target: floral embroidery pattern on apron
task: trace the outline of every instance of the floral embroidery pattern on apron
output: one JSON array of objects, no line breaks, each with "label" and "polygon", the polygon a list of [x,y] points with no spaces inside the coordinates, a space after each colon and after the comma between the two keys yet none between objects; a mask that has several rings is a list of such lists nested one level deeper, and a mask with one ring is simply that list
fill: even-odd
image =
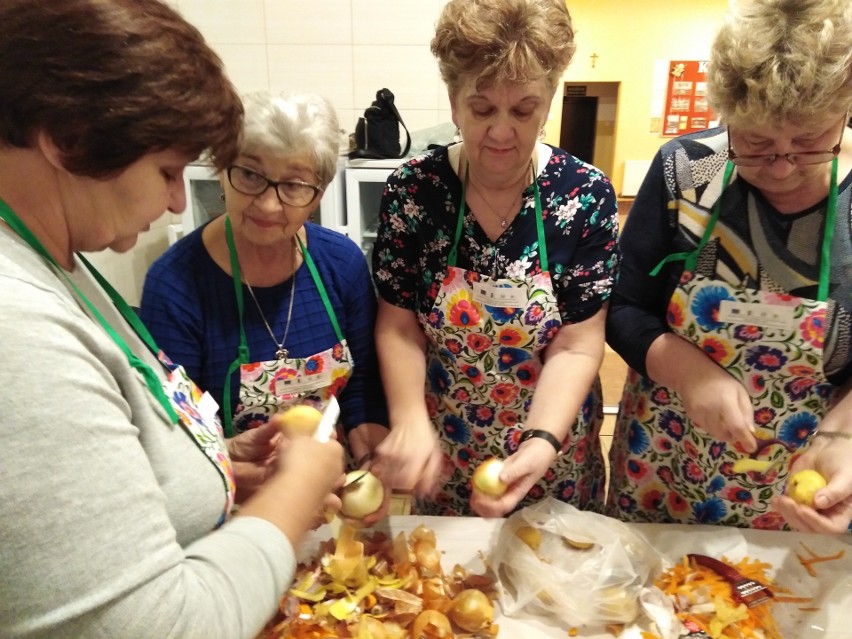
[{"label": "floral embroidery pattern on apron", "polygon": [[[628,520],[719,524],[780,530],[786,523],[768,507],[771,496],[783,491],[793,451],[805,443],[826,412],[834,389],[823,374],[823,348],[825,341],[829,255],[836,205],[836,161],[823,247],[818,301],[760,290],[708,278],[694,271],[698,258],[708,244],[721,207],[721,195],[696,251],[667,257],[652,274],[671,259],[686,259],[686,268],[668,306],[667,321],[673,332],[702,350],[744,386],[751,399],[757,438],[762,439],[780,438],[786,445],[767,448],[765,460],[785,459],[780,469],[766,476],[756,473],[733,473],[732,463],[745,454],[699,430],[686,415],[682,399],[674,392],[631,370],[624,391],[613,440],[611,478],[606,513]],[[723,180],[727,186],[733,167],[729,163]]]},{"label": "floral embroidery pattern on apron", "polygon": [[[498,279],[454,266],[463,226],[466,199],[463,191],[456,236],[448,261],[448,268],[430,314],[420,318],[427,340],[426,403],[444,449],[446,482],[434,501],[417,500],[413,508],[420,514],[443,515],[470,515],[470,480],[472,468],[491,455],[503,458],[515,451],[542,367],[542,354],[562,324],[548,271],[538,186],[534,181],[542,272],[525,279]],[[598,381],[590,392],[562,447],[573,451],[559,457],[518,507],[524,506],[549,495],[587,509],[602,508],[604,467],[597,435],[602,421],[601,389]]]},{"label": "floral embroidery pattern on apron", "polygon": [[[227,217],[225,224],[240,322],[240,344],[237,357],[231,365],[226,376],[224,394],[224,415],[226,432],[241,432],[267,422],[271,416],[294,404],[309,404],[322,411],[332,396],[338,396],[345,387],[352,372],[352,357],[328,297],[327,292],[307,249],[298,237],[298,244],[310,273],[323,301],[326,311],[339,341],[329,349],[305,358],[285,356],[261,362],[251,362],[244,326],[244,304],[241,273],[234,243],[230,221]],[[231,376],[238,368],[240,372],[239,402],[232,417],[231,411],[230,386]]]}]

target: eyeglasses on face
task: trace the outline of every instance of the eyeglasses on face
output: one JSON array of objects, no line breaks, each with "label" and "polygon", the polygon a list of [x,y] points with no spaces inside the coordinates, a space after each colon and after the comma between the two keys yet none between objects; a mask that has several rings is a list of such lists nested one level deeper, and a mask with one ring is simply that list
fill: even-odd
[{"label": "eyeglasses on face", "polygon": [[239,165],[232,165],[227,170],[228,181],[235,190],[245,195],[260,196],[270,188],[274,189],[279,200],[284,204],[296,207],[302,207],[310,205],[322,191],[320,187],[299,181],[291,180],[275,182],[255,171]]},{"label": "eyeglasses on face", "polygon": [[848,113],[843,119],[840,136],[836,145],[827,151],[805,151],[782,154],[765,154],[743,155],[737,154],[731,146],[730,129],[727,130],[728,142],[728,159],[737,166],[750,167],[767,166],[773,164],[778,158],[782,158],[794,165],[812,165],[830,162],[839,154],[848,116]]}]

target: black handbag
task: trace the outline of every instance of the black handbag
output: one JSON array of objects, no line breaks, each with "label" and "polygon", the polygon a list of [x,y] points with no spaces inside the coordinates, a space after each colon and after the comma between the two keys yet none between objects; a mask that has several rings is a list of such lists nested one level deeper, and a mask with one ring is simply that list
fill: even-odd
[{"label": "black handbag", "polygon": [[[349,158],[386,159],[400,159],[406,157],[411,145],[411,140],[409,132],[400,115],[394,103],[394,95],[389,89],[383,88],[376,92],[376,98],[366,110],[363,117],[359,117],[355,131],[355,149],[349,153]],[[405,149],[401,151],[400,136],[400,124],[404,130],[406,139]]]}]

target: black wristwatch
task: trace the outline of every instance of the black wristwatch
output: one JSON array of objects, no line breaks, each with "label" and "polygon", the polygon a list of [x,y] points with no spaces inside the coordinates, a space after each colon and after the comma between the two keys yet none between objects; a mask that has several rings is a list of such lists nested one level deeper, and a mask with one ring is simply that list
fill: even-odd
[{"label": "black wristwatch", "polygon": [[540,438],[549,442],[554,448],[557,455],[562,455],[562,446],[560,441],[551,433],[547,431],[538,429],[529,429],[523,431],[519,439],[519,445],[532,438]]}]

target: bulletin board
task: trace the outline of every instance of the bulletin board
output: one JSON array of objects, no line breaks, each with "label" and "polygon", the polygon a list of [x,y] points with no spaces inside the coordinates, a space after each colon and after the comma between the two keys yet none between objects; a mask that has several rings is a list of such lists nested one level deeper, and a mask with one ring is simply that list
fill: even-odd
[{"label": "bulletin board", "polygon": [[707,61],[685,60],[669,61],[669,71],[661,134],[665,136],[675,136],[703,130],[715,126],[714,117],[708,104],[706,88],[706,69]]}]

